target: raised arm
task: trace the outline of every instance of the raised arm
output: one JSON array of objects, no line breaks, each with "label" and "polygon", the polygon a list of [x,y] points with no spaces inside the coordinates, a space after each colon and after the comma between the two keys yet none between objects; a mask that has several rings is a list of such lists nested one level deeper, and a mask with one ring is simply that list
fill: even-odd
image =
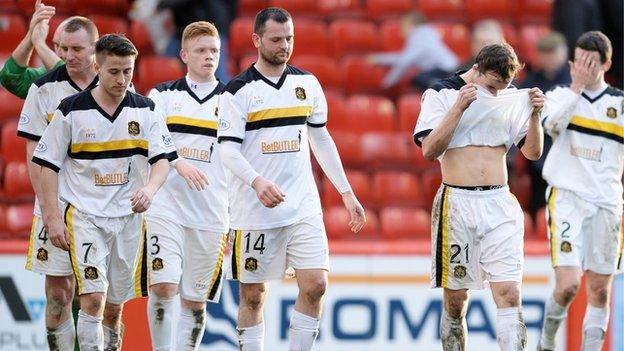
[{"label": "raised arm", "polygon": [[529,92],[533,109],[529,122],[527,133],[524,143],[520,149],[523,154],[527,159],[535,161],[541,157],[543,150],[543,130],[540,119],[541,111],[545,103],[545,96],[539,88],[532,88]]}]

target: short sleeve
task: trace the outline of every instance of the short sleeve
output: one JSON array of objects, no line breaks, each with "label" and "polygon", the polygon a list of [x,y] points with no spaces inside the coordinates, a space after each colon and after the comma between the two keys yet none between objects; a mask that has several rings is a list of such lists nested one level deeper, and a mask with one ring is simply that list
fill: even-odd
[{"label": "short sleeve", "polygon": [[148,163],[153,164],[159,160],[165,158],[171,161],[175,160],[177,158],[177,154],[173,140],[163,118],[158,115],[156,107],[154,111],[150,110],[149,124],[150,126],[147,137],[148,141]]},{"label": "short sleeve", "polygon": [[44,98],[42,89],[35,84],[32,84],[29,90],[21,112],[18,124],[18,136],[31,140],[38,141],[42,136],[48,125],[48,115],[43,102]]},{"label": "short sleeve", "polygon": [[414,132],[414,140],[418,147],[422,147],[422,139],[431,133],[431,131],[437,127],[447,114],[448,110],[443,100],[443,96],[437,91],[433,89],[427,89],[422,97],[421,109]]},{"label": "short sleeve", "polygon": [[55,111],[52,121],[43,134],[34,152],[32,162],[51,169],[58,173],[67,155],[67,152],[71,144],[71,116],[64,116],[60,109]]},{"label": "short sleeve", "polygon": [[165,103],[161,93],[157,89],[153,89],[149,92],[148,96],[155,104],[155,113],[165,121],[167,121],[166,120],[167,114],[166,116],[167,111]]},{"label": "short sleeve", "polygon": [[[517,94],[521,94],[518,99],[513,101],[517,104],[517,107],[512,110],[514,114],[512,120],[510,131],[510,141],[520,149],[523,147],[529,127],[529,123],[533,108],[531,104],[528,89],[518,90]],[[508,145],[509,148],[512,145]]]},{"label": "short sleeve", "polygon": [[319,128],[324,127],[327,123],[328,110],[327,103],[323,90],[318,80],[314,76],[315,88],[315,92],[314,96],[312,114],[308,117],[307,121],[307,125],[311,127]]},{"label": "short sleeve", "polygon": [[247,115],[243,107],[242,101],[245,93],[238,90],[234,95],[226,90],[219,96],[218,105],[218,115],[219,119],[218,138],[218,142],[220,143],[224,141],[233,141],[242,144],[245,134],[245,129],[247,121]]}]

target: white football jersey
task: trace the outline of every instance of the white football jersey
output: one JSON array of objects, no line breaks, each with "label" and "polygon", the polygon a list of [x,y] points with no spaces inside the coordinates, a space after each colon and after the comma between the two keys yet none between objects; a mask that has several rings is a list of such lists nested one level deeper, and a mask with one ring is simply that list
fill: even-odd
[{"label": "white football jersey", "polygon": [[275,228],[289,225],[309,216],[322,213],[318,193],[312,172],[307,127],[324,127],[327,121],[327,104],[321,87],[317,79],[309,73],[288,65],[279,80],[275,83],[263,76],[252,66],[231,81],[220,96],[218,109],[220,121],[218,135],[219,142],[236,142],[241,144],[241,152],[251,165],[260,175],[276,184],[286,195],[284,202],[271,209],[262,205],[253,188],[234,175],[229,184],[231,224],[233,229],[256,230]]},{"label": "white football jersey", "polygon": [[543,124],[546,130],[553,138],[553,144],[546,158],[543,170],[543,177],[551,186],[572,191],[584,200],[617,213],[622,213],[623,192],[622,179],[624,168],[624,91],[608,86],[593,99],[584,92],[580,96],[567,87],[558,87],[546,93],[547,101],[547,112]]},{"label": "white football jersey", "polygon": [[[494,147],[503,145],[508,149],[514,144],[521,148],[528,130],[528,123],[533,110],[528,93],[529,89],[521,89],[509,88],[499,91],[496,96],[492,95],[483,88],[478,87],[477,98],[464,112],[454,132],[447,149],[458,148],[469,146],[489,146]],[[423,99],[420,114],[414,132],[414,142],[421,147],[422,139],[440,124],[459,96],[459,89],[467,83],[457,74],[437,83],[423,94]]]},{"label": "white football jersey", "polygon": [[59,195],[60,199],[71,204],[81,212],[100,217],[122,217],[132,213],[130,197],[137,190],[145,185],[149,171],[147,162],[151,164],[163,158],[172,159],[177,158],[172,139],[163,121],[155,112],[155,105],[150,99],[128,91],[114,114],[110,115],[97,104],[90,91],[85,91],[63,100],[58,107],[50,124],[43,134],[34,153],[33,162],[56,171],[64,168],[64,177],[59,180]]},{"label": "white football jersey", "polygon": [[[38,78],[30,87],[21,112],[18,127],[18,136],[38,142],[50,122],[59,103],[65,98],[82,91],[75,83],[68,74],[66,66],[62,65]],[[35,198],[34,214],[41,217],[41,212],[38,200],[39,199]],[[85,90],[88,90],[97,85],[98,77],[96,76],[94,80]],[[63,177],[63,172],[60,172],[59,176]]]},{"label": "white football jersey", "polygon": [[177,80],[161,84],[152,90],[148,96],[156,103],[156,110],[166,123],[177,149],[178,156],[187,160],[207,176],[209,184],[204,191],[191,190],[184,179],[172,167],[166,181],[155,197],[148,212],[148,216],[164,217],[184,226],[214,232],[225,233],[228,229],[228,198],[225,170],[221,160],[217,139],[218,119],[216,115],[218,97],[224,86],[220,82],[213,91],[203,99],[199,99],[190,88],[185,77]]}]

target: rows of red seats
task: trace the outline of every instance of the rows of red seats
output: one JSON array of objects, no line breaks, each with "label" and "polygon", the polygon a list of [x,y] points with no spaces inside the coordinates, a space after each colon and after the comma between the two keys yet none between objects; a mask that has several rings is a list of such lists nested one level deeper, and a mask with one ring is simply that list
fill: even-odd
[{"label": "rows of red seats", "polygon": [[552,0],[391,0],[288,0],[240,0],[240,11],[242,15],[253,16],[261,9],[271,5],[286,8],[294,16],[321,18],[367,18],[375,20],[381,20],[399,16],[410,10],[418,10],[430,18],[437,20],[462,20],[473,22],[485,18],[495,18],[512,21],[545,23],[549,21],[552,9]]}]

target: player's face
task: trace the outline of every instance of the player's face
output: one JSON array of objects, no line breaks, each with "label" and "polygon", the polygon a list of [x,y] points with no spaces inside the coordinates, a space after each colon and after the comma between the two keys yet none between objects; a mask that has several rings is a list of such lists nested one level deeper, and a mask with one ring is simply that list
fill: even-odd
[{"label": "player's face", "polygon": [[67,65],[67,69],[69,73],[79,73],[89,68],[94,62],[94,43],[92,43],[87,32],[82,28],[77,31],[72,33],[64,31],[60,37],[60,46],[61,54],[65,56],[65,60]]},{"label": "player's face", "polygon": [[254,33],[253,36],[254,45],[259,49],[259,53],[263,60],[273,65],[281,65],[287,63],[292,53],[294,45],[294,28],[293,23],[290,19],[284,23],[280,23],[270,20],[265,23],[264,33],[260,36]]},{"label": "player's face", "polygon": [[496,96],[499,91],[507,88],[510,84],[513,78],[510,78],[507,80],[502,79],[499,75],[491,71],[487,71],[483,73],[477,71],[476,78],[475,76],[474,82],[487,90],[493,95]]},{"label": "player's face", "polygon": [[99,78],[99,83],[108,94],[114,97],[121,97],[125,96],[128,87],[132,80],[135,60],[135,56],[125,56],[107,55],[101,63],[101,65],[96,63],[96,68]]},{"label": "player's face", "polygon": [[601,63],[600,54],[596,51],[588,51],[577,47],[575,50],[575,61],[580,59],[583,54],[589,55],[590,59],[595,62],[594,68],[591,72],[591,77],[590,82],[594,83],[598,82],[606,71],[610,68],[611,64],[611,60],[607,60],[605,63]]},{"label": "player's face", "polygon": [[203,79],[213,78],[219,62],[220,46],[221,46],[219,37],[205,35],[187,40],[181,51],[181,57],[183,61],[187,66],[189,72],[193,75]]}]

